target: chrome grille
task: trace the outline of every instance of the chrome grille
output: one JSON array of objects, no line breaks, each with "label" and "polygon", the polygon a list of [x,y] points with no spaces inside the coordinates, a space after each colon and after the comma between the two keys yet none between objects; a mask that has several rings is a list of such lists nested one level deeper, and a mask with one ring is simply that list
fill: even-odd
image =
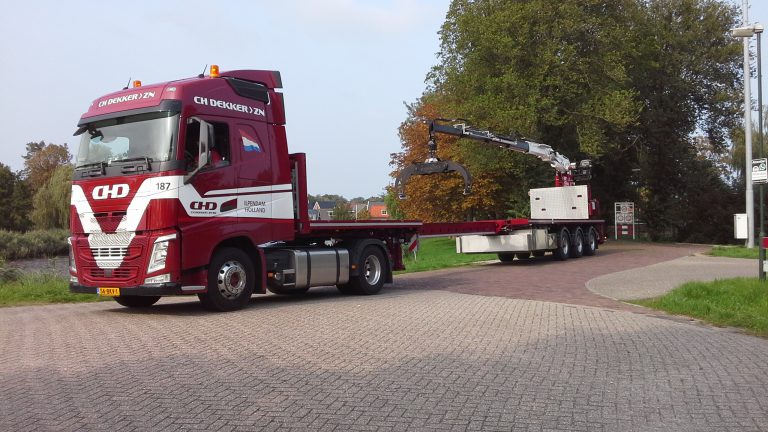
[{"label": "chrome grille", "polygon": [[125,258],[128,254],[128,247],[97,247],[91,249],[92,254],[95,259],[112,258]]}]

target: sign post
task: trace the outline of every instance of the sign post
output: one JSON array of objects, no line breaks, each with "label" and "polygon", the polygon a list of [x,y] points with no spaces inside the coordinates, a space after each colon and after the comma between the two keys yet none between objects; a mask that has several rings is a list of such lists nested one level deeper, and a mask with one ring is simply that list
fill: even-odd
[{"label": "sign post", "polygon": [[622,236],[628,236],[631,234],[633,240],[636,239],[634,209],[634,202],[615,202],[615,224],[614,228],[615,236],[616,241],[619,235],[620,230]]}]

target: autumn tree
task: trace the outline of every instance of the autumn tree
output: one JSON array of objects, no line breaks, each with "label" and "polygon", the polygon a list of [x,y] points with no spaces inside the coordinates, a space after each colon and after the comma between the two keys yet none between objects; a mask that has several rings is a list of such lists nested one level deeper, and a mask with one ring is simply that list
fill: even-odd
[{"label": "autumn tree", "polygon": [[37,143],[33,142],[27,144],[27,152],[24,157],[24,177],[27,182],[30,189],[34,193],[48,182],[58,167],[69,163],[72,157],[69,151],[67,144],[60,145],[54,144],[46,144],[43,140]]}]

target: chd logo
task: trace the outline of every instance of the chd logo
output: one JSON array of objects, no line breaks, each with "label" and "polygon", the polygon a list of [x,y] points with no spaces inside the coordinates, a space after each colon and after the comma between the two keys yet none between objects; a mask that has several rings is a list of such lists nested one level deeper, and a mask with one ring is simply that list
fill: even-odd
[{"label": "chd logo", "polygon": [[216,202],[210,202],[194,201],[190,203],[190,209],[193,210],[202,210],[209,211],[216,210],[218,206]]},{"label": "chd logo", "polygon": [[110,185],[112,186],[106,185],[98,186],[93,189],[92,195],[93,199],[98,200],[113,198],[122,198],[127,196],[129,192],[129,186],[125,184]]}]

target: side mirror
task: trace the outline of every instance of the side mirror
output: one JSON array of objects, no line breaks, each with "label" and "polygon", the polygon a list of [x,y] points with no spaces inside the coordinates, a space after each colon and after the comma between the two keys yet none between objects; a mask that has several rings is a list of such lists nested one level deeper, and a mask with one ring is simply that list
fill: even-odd
[{"label": "side mirror", "polygon": [[194,117],[189,119],[188,123],[197,122],[200,124],[199,130],[197,167],[185,177],[184,182],[185,184],[189,183],[196,174],[209,163],[210,159],[209,143],[213,140],[213,125],[203,120]]}]

